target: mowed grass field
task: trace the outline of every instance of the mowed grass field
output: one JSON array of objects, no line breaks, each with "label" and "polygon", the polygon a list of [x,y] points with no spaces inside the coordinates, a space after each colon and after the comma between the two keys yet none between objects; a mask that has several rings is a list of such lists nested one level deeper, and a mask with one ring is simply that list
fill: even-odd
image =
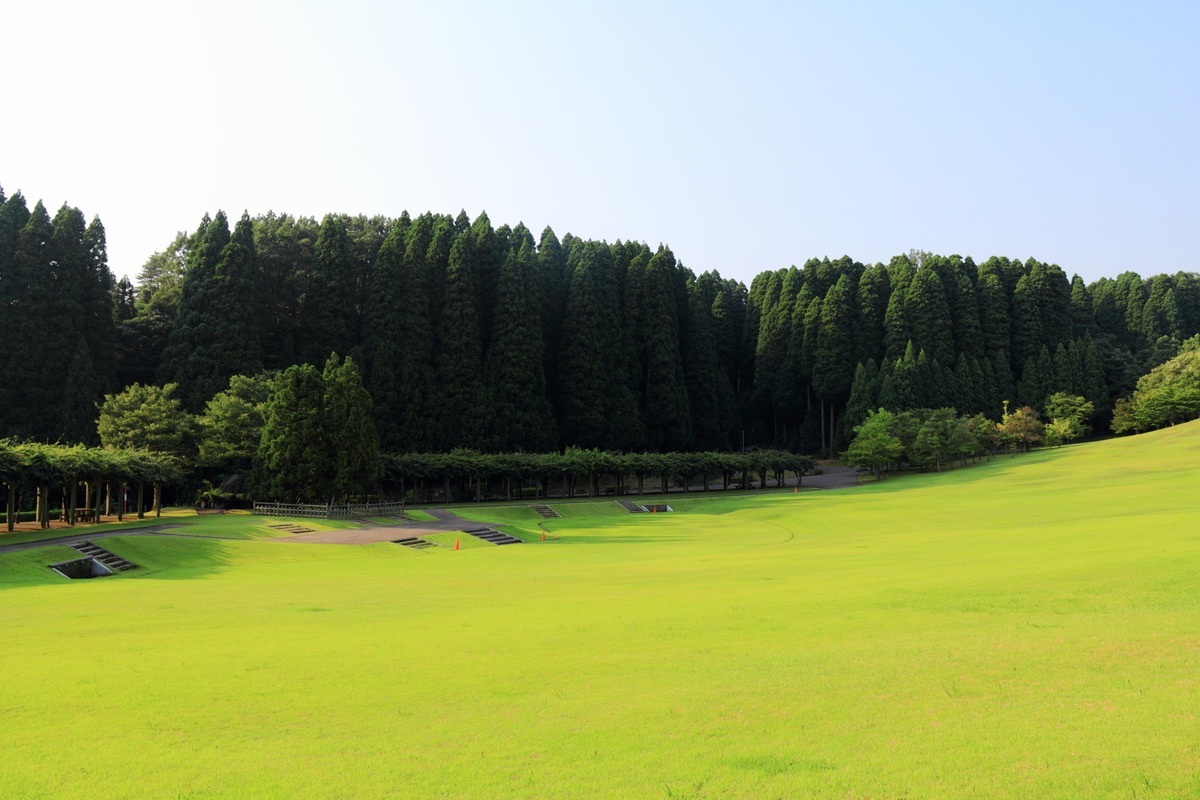
[{"label": "mowed grass field", "polygon": [[1142,436],[1041,452],[936,475],[904,477],[841,491],[670,498],[676,513],[629,515],[610,502],[569,504],[543,544],[539,517],[520,505],[459,510],[526,537],[528,545],[414,552],[394,545],[312,545],[280,541],[123,537],[103,542],[144,567],[122,577],[72,582],[42,576],[37,567],[62,555],[54,548],[0,557],[0,798],[1200,798],[1200,426],[1192,424]]}]

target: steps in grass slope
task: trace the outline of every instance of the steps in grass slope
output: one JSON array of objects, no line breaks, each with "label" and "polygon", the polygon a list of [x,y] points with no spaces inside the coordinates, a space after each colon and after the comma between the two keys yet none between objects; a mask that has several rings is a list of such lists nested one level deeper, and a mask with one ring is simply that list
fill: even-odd
[{"label": "steps in grass slope", "polygon": [[402,539],[394,540],[394,543],[415,550],[422,550],[435,549],[443,546],[431,541],[418,537],[408,537]]},{"label": "steps in grass slope", "polygon": [[464,528],[463,532],[493,544],[498,545],[518,544],[523,543],[522,540],[488,527],[482,526],[476,527]]},{"label": "steps in grass slope", "polygon": [[534,504],[529,507],[542,517],[548,519],[561,518],[561,514],[546,504]]},{"label": "steps in grass slope", "polygon": [[89,541],[81,541],[68,544],[84,557],[71,562],[49,565],[51,569],[70,579],[94,578],[125,571],[135,568],[135,564]]},{"label": "steps in grass slope", "polygon": [[672,507],[666,504],[651,504],[643,505],[627,500],[617,500],[617,504],[631,513],[660,513],[673,511]]},{"label": "steps in grass slope", "polygon": [[297,534],[314,532],[314,529],[291,523],[281,523],[267,526],[273,529],[281,530],[290,534]]},{"label": "steps in grass slope", "polygon": [[85,541],[69,545],[82,554],[102,564],[113,572],[120,572],[135,568],[135,564],[89,541]]}]

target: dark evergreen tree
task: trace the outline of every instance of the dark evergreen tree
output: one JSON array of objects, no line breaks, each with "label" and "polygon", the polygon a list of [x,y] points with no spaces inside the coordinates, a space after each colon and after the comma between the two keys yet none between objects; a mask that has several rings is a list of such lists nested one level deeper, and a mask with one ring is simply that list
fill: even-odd
[{"label": "dark evergreen tree", "polygon": [[1147,341],[1153,342],[1164,336],[1180,340],[1186,338],[1181,324],[1180,313],[1176,304],[1172,281],[1169,276],[1160,274],[1150,279],[1148,294],[1142,310],[1140,329]]},{"label": "dark evergreen tree", "polygon": [[131,281],[126,276],[122,276],[115,285],[112,296],[113,313],[114,321],[119,324],[126,322],[134,318],[137,312],[136,305],[136,291]]},{"label": "dark evergreen tree", "polygon": [[[779,436],[778,400],[784,366],[788,359],[788,347],[793,333],[792,320],[794,297],[784,290],[784,281],[787,271],[780,270],[773,273],[765,273],[754,280],[758,288],[757,294],[752,287],[751,300],[757,311],[758,325],[754,359],[755,363],[752,402],[755,412],[763,419],[769,421],[772,436]],[[782,380],[783,391],[794,391],[794,381],[800,370],[794,369],[786,373],[791,380]]]},{"label": "dark evergreen tree", "polygon": [[998,353],[1009,353],[1011,346],[1011,331],[1009,307],[1009,301],[999,277],[992,273],[985,273],[979,278],[977,296],[980,313],[980,323],[982,338],[986,354],[989,359],[994,359]]},{"label": "dark evergreen tree", "polygon": [[[433,220],[432,234],[424,260],[427,290],[429,294],[429,319],[435,321],[441,320],[451,248],[458,232],[453,219],[447,216],[440,216]],[[435,361],[440,350],[440,343],[435,336],[434,353]]]},{"label": "dark evergreen tree", "polygon": [[610,343],[622,337],[619,313],[619,286],[613,273],[611,250],[599,242],[580,242],[569,249],[567,269],[570,279],[562,335],[560,431],[565,444],[588,448],[625,449],[627,442],[643,440],[634,395],[624,381],[613,377],[625,374],[624,365],[617,363]]},{"label": "dark evergreen tree", "polygon": [[522,241],[518,249],[511,249],[501,268],[497,290],[492,346],[487,357],[487,370],[492,399],[490,444],[500,452],[546,452],[557,447],[556,424],[548,397],[544,369],[540,295],[530,291],[530,286],[537,287],[536,276],[537,264],[531,241]]},{"label": "dark evergreen tree", "polygon": [[482,350],[485,355],[491,347],[494,309],[496,300],[501,269],[507,253],[507,247],[503,247],[493,228],[486,212],[482,212],[471,225],[470,234],[474,240],[474,263],[476,291],[476,305]]},{"label": "dark evergreen tree", "polygon": [[1081,337],[1094,332],[1093,305],[1091,295],[1083,279],[1076,275],[1071,280],[1071,294],[1070,299],[1072,328],[1073,336]]},{"label": "dark evergreen tree", "polygon": [[408,321],[414,312],[404,279],[405,242],[403,233],[396,227],[380,247],[372,275],[372,288],[367,300],[364,316],[362,347],[366,383],[372,396],[376,427],[382,449],[389,452],[401,452],[410,449],[401,432],[401,420],[404,412],[402,362],[411,343],[405,336]]},{"label": "dark evergreen tree", "polygon": [[440,350],[437,363],[438,393],[438,414],[441,424],[439,449],[450,450],[456,447],[479,449],[485,445],[489,403],[483,378],[483,359],[476,305],[477,295],[475,238],[459,235],[452,245],[446,274],[444,298],[439,326]]},{"label": "dark evergreen tree", "polygon": [[864,362],[860,362],[856,367],[848,401],[841,421],[843,441],[847,441],[852,437],[854,428],[861,424],[872,410],[879,408],[880,373],[873,358]]},{"label": "dark evergreen tree", "polygon": [[896,256],[889,263],[887,269],[891,290],[884,319],[885,335],[885,350],[887,358],[894,360],[903,356],[906,347],[912,336],[906,313],[906,304],[909,287],[914,275],[912,264],[906,256]]},{"label": "dark evergreen tree", "polygon": [[685,448],[689,439],[689,405],[680,350],[680,325],[677,313],[678,305],[674,289],[675,258],[670,250],[661,246],[647,262],[640,290],[640,323],[637,350],[640,367],[640,383],[641,409],[648,446],[656,452],[675,452]]},{"label": "dark evergreen tree", "polygon": [[[103,383],[87,344],[89,335],[106,337],[110,347],[104,367],[107,374],[112,375],[112,354],[113,326],[110,284],[93,283],[90,267],[91,255],[86,240],[86,224],[81,210],[64,204],[55,215],[42,286],[49,291],[43,324],[57,334],[41,343],[43,364],[50,367],[25,387],[25,394],[34,394],[33,400],[58,418],[47,418],[50,428],[36,432],[38,437],[67,442],[96,443],[96,403],[102,399],[107,384]],[[82,374],[70,377],[69,372],[76,367]]]},{"label": "dark evergreen tree", "polygon": [[52,264],[54,225],[40,200],[29,214],[17,237],[7,282],[14,292],[7,302],[7,326],[5,332],[5,382],[10,388],[5,434],[15,438],[52,439],[59,420],[54,404],[59,399],[54,382],[56,348],[46,335],[46,324],[53,321],[55,302]]},{"label": "dark evergreen tree", "polygon": [[319,226],[316,220],[269,213],[254,220],[256,264],[259,278],[260,340],[264,368],[281,369],[295,363],[301,358],[302,342],[306,334],[303,325],[303,301]]},{"label": "dark evergreen tree", "polygon": [[[836,411],[848,398],[852,384],[855,348],[853,291],[849,276],[843,274],[826,294],[822,301],[817,345],[812,372],[812,385],[822,401],[823,418],[828,417],[828,447],[831,454],[837,450]],[[823,444],[827,437],[822,436]]]},{"label": "dark evergreen tree", "polygon": [[262,437],[252,468],[254,496],[292,502],[313,502],[327,500],[332,482],[332,468],[324,442],[326,437],[323,407],[325,390],[322,374],[311,364],[291,366],[279,374],[265,407]]},{"label": "dark evergreen tree", "polygon": [[954,345],[953,335],[954,327],[942,283],[935,270],[927,268],[918,271],[908,286],[905,302],[905,314],[912,341],[918,350],[924,350],[932,358],[942,363],[953,363]]},{"label": "dark evergreen tree", "polygon": [[686,387],[689,400],[692,425],[690,448],[701,451],[727,451],[731,445],[730,432],[733,423],[734,395],[726,373],[719,362],[717,346],[713,331],[713,312],[715,296],[720,294],[719,277],[712,273],[706,273],[691,284],[689,294],[689,310],[683,344],[683,355]]},{"label": "dark evergreen tree", "polygon": [[[1043,325],[1036,283],[1027,274],[1018,280],[1012,299],[1011,308],[1012,332],[1011,336],[1012,348],[1012,363],[1024,365],[1031,358],[1035,357],[1039,349],[1046,340],[1043,329]],[[1019,403],[1023,405],[1032,405],[1027,403]]]},{"label": "dark evergreen tree", "polygon": [[[720,287],[715,293],[711,302],[713,334],[719,363],[725,374],[736,398],[742,396],[744,388],[748,388],[753,374],[753,351],[746,346],[747,304],[748,292],[744,284],[733,280],[720,281]],[[717,278],[716,273],[709,273]]]},{"label": "dark evergreen tree", "polygon": [[547,226],[542,232],[537,249],[537,282],[529,287],[530,291],[537,291],[539,299],[538,310],[540,314],[543,333],[543,349],[544,369],[551,398],[557,397],[555,374],[556,358],[562,330],[562,314],[565,306],[566,284],[564,280],[565,260],[561,245],[551,228]]},{"label": "dark evergreen tree", "polygon": [[326,461],[324,472],[328,483],[324,494],[332,501],[343,502],[353,497],[369,494],[376,489],[381,472],[379,442],[372,418],[371,399],[363,385],[360,373],[351,357],[341,361],[333,353],[326,362],[322,376],[323,390],[321,406],[322,436],[320,442]]},{"label": "dark evergreen tree", "polygon": [[[263,361],[260,341],[259,298],[259,280],[252,222],[248,214],[244,213],[236,225],[228,243],[222,250],[215,272],[214,280],[217,302],[211,310],[213,317],[213,337],[207,344],[213,351],[213,362],[220,367],[214,372],[222,378],[221,386],[226,385],[231,375],[253,375],[263,370]],[[207,397],[214,395],[221,388],[215,388]]]},{"label": "dark evergreen tree", "polygon": [[1184,332],[1189,336],[1200,331],[1200,278],[1194,273],[1178,272],[1174,277],[1175,300],[1180,316],[1180,323]]},{"label": "dark evergreen tree", "polygon": [[[885,350],[885,317],[890,297],[890,285],[886,268],[882,264],[878,264],[864,271],[860,277],[857,289],[857,297],[859,314],[856,332],[856,360],[860,362],[883,357]],[[844,430],[852,431],[852,427]]]},{"label": "dark evergreen tree", "polygon": [[204,403],[227,384],[229,374],[224,374],[220,364],[223,354],[212,346],[220,314],[219,307],[224,301],[218,288],[216,274],[221,255],[230,238],[227,218],[222,210],[213,218],[204,217],[190,244],[187,270],[182,283],[178,314],[165,350],[160,368],[160,380],[178,383],[180,400],[188,411],[195,412],[203,408]]},{"label": "dark evergreen tree", "polygon": [[355,305],[355,271],[345,221],[341,216],[327,215],[322,222],[313,248],[313,259],[302,303],[302,361],[313,364],[321,364],[330,352],[349,353],[356,343],[358,335]]},{"label": "dark evergreen tree", "polygon": [[982,358],[986,353],[986,348],[981,321],[980,309],[973,282],[965,268],[957,268],[953,276],[955,283],[955,304],[953,309],[954,343],[957,352],[966,354],[970,358]]}]

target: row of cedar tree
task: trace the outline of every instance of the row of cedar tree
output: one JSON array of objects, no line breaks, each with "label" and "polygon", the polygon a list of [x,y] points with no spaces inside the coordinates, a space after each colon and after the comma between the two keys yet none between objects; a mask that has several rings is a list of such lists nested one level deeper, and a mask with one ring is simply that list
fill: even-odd
[{"label": "row of cedar tree", "polygon": [[1130,393],[1138,376],[1177,353],[1180,341],[1200,330],[1200,279],[1195,273],[1159,274],[1147,280],[1132,272],[1086,284],[1053,265],[995,257],[984,262],[914,251],[883,264],[863,265],[845,256],[759,274],[749,287],[711,272],[695,275],[666,248],[631,242],[608,243],[494,224],[485,216],[326,217],[323,221],[272,214],[231,224],[221,212],[149,259],[134,284],[114,281],[106,262],[103,225],[65,204],[56,214],[0,191],[0,321],[5,346],[0,349],[0,430],[4,435],[43,441],[96,442],[97,401],[126,385],[177,382],[184,405],[195,413],[234,376],[303,363],[323,364],[331,352],[353,356],[370,396],[383,452],[442,452],[461,447],[488,452],[548,452],[571,446],[617,451],[720,451],[754,445],[812,452],[840,450],[869,410],[949,407],[998,419],[1005,400],[1039,409],[1055,390],[1083,396],[1095,404],[1094,428],[1107,428],[1114,400]]}]

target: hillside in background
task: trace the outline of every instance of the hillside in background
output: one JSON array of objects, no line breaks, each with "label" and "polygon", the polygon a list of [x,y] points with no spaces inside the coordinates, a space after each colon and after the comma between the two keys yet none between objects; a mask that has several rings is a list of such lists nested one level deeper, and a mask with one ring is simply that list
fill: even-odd
[{"label": "hillside in background", "polygon": [[1143,278],[1132,271],[1087,285],[1055,265],[997,257],[982,262],[916,251],[868,266],[846,257],[761,273],[750,286],[688,269],[665,247],[633,242],[609,243],[491,223],[487,216],[350,217],[330,214],[323,221],[272,214],[231,224],[222,212],[148,260],[135,285],[113,282],[104,259],[103,228],[65,205],[52,220],[39,202],[31,212],[19,192],[0,205],[0,285],[13,299],[0,309],[0,323],[11,333],[6,374],[21,375],[22,390],[0,392],[0,421],[6,434],[46,440],[95,440],[95,401],[127,384],[177,382],[186,407],[196,412],[234,376],[304,362],[322,365],[332,350],[361,364],[385,451],[445,451],[461,446],[487,451],[544,451],[571,445],[625,451],[719,450],[759,444],[810,452],[839,450],[868,409],[941,407],[998,418],[1004,401],[1041,409],[1050,393],[1064,391],[1094,403],[1093,428],[1106,429],[1115,399],[1130,394],[1138,377],[1177,353],[1182,340],[1200,331],[1200,285],[1194,272]]}]

